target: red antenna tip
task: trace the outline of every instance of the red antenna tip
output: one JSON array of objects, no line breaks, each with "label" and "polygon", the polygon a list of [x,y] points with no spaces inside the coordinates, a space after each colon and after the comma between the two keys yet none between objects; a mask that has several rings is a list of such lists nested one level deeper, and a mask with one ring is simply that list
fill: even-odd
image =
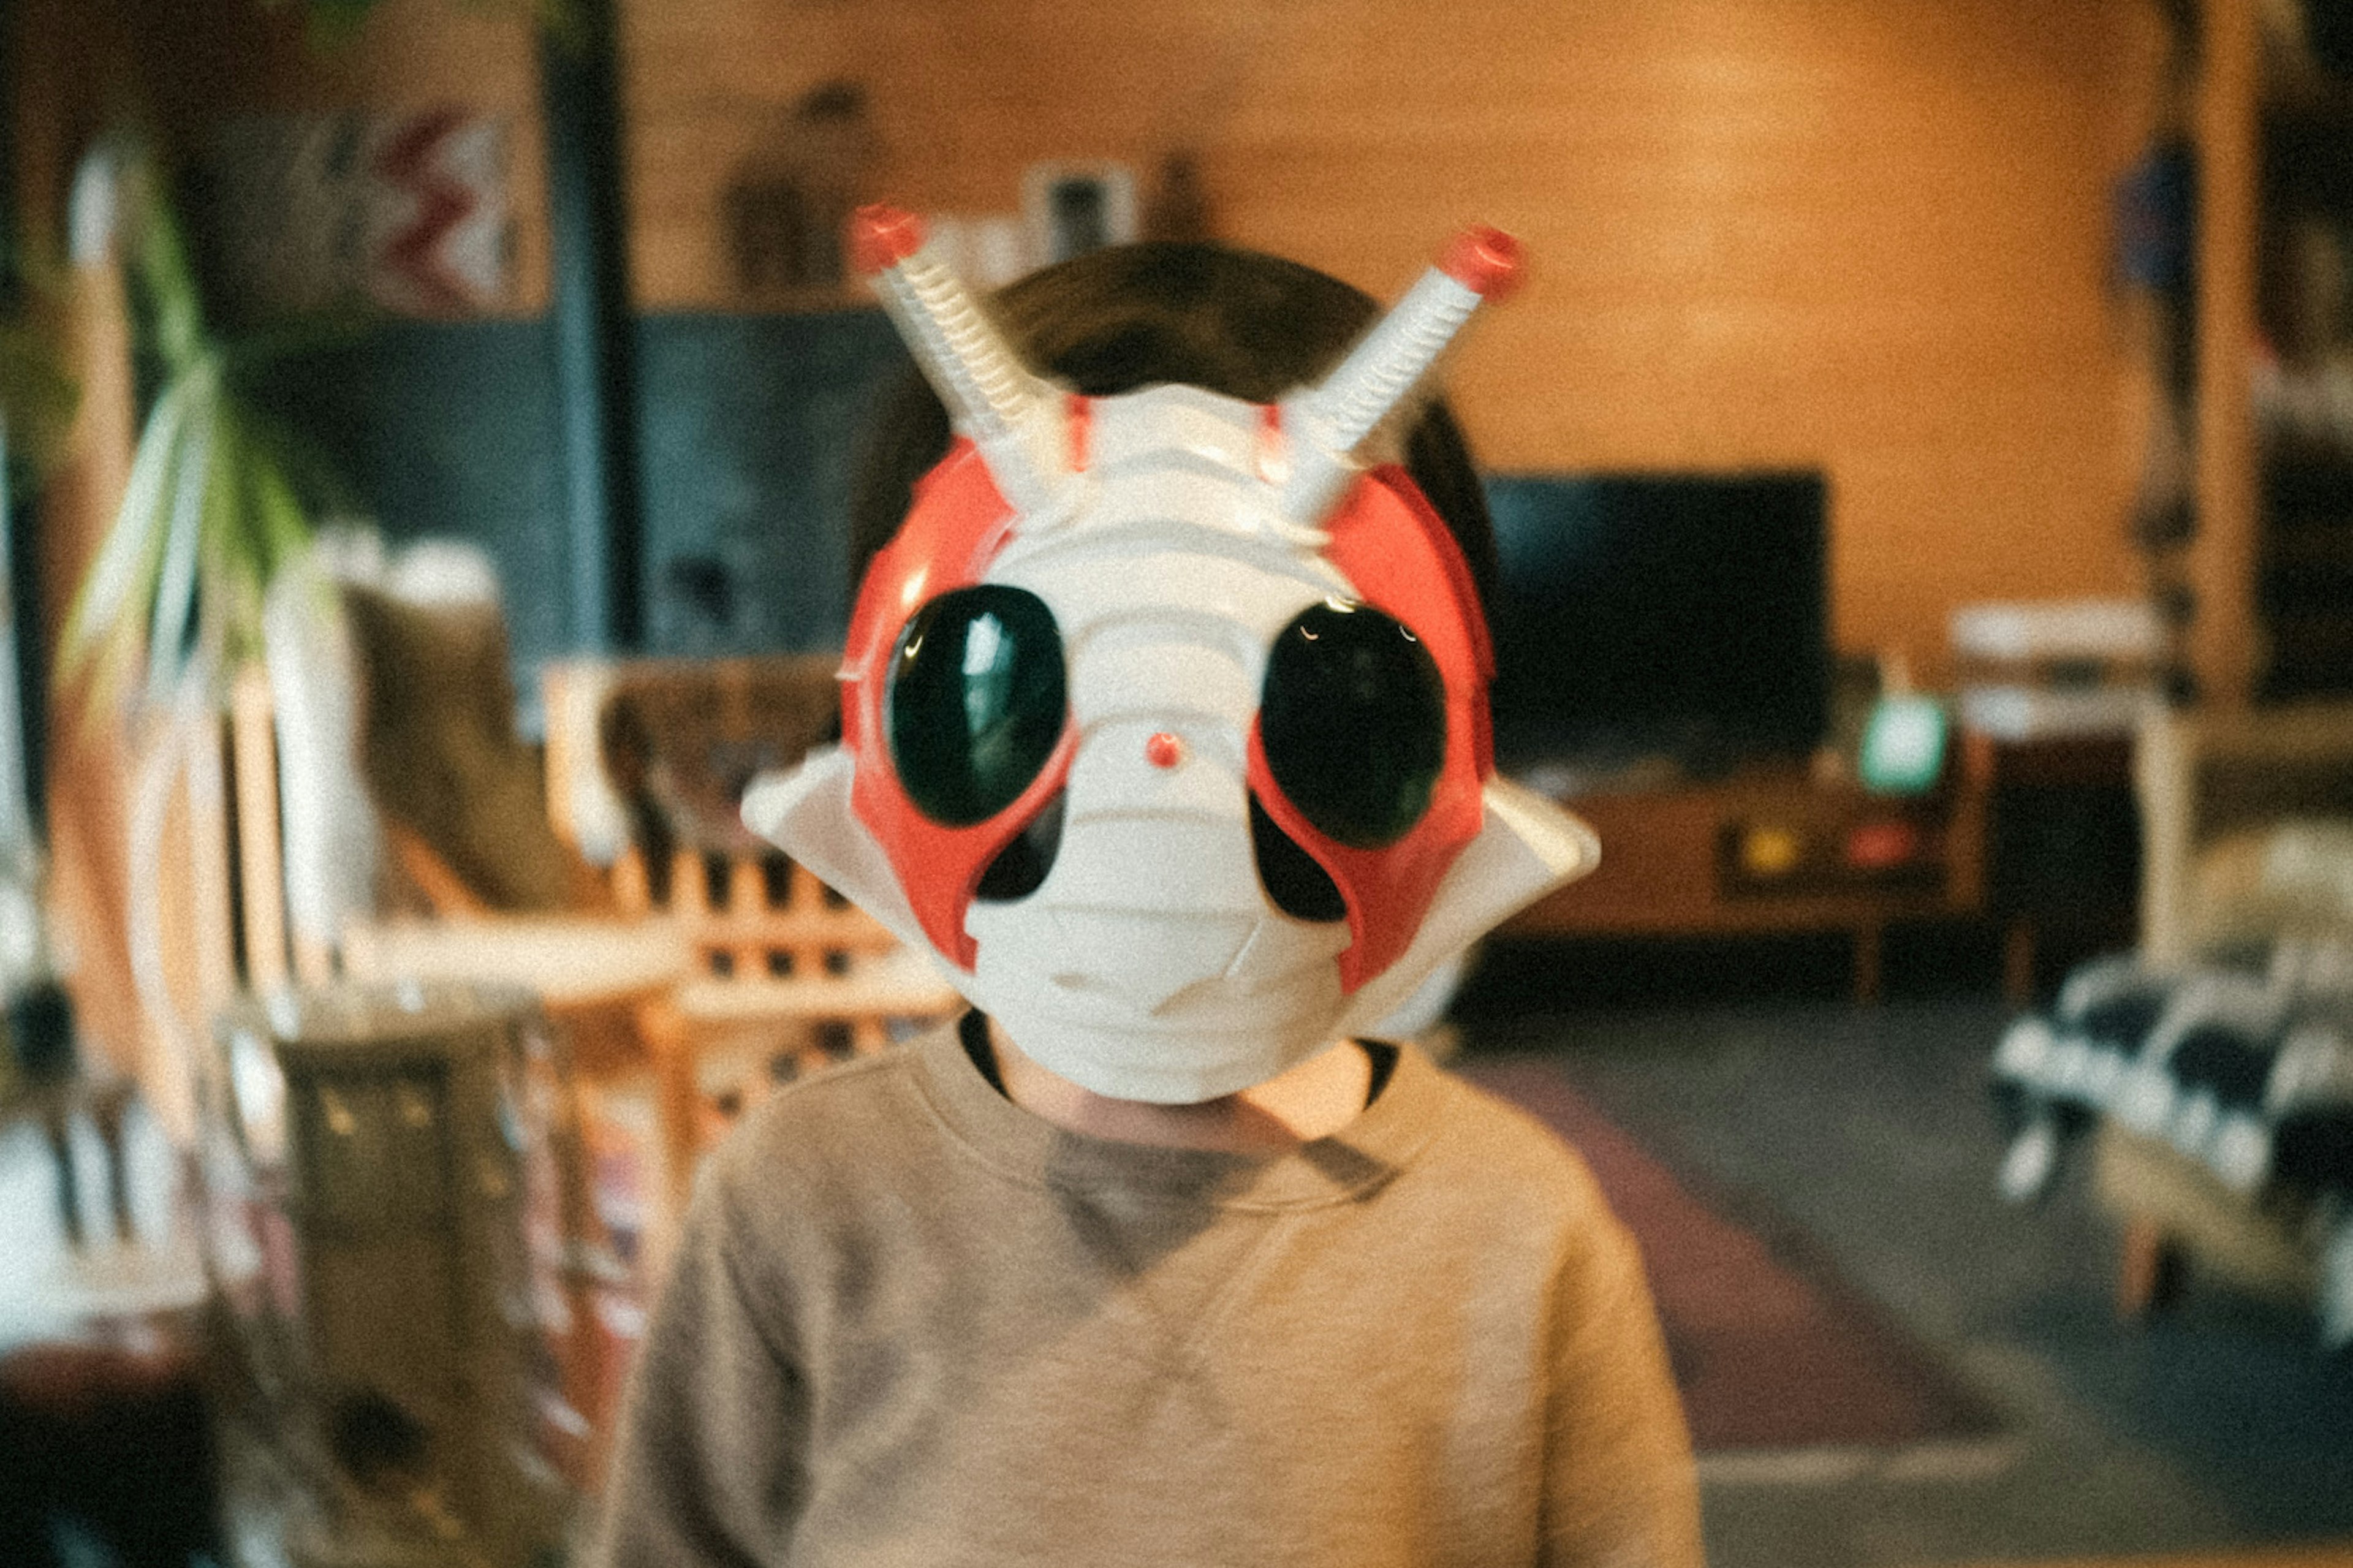
[{"label": "red antenna tip", "polygon": [[1440,270],[1482,297],[1493,300],[1506,296],[1517,283],[1523,268],[1525,248],[1516,237],[1500,229],[1482,225],[1472,225],[1457,235],[1437,262]]},{"label": "red antenna tip", "polygon": [[872,276],[902,262],[921,248],[924,237],[922,222],[915,215],[890,205],[879,204],[858,207],[849,222],[849,244],[853,266],[862,275]]}]

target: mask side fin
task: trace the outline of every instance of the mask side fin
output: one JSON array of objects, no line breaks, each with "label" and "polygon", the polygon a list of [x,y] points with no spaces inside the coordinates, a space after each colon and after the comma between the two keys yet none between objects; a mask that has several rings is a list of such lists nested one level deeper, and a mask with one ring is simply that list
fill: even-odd
[{"label": "mask side fin", "polygon": [[868,912],[903,942],[922,952],[933,950],[881,847],[855,815],[851,801],[853,762],[848,751],[837,746],[813,751],[796,769],[759,775],[744,791],[740,816],[749,829],[776,844],[825,883]]},{"label": "mask side fin", "polygon": [[1535,900],[1589,872],[1600,858],[1599,841],[1586,824],[1545,797],[1499,776],[1483,786],[1484,826],[1448,870],[1416,937],[1396,962],[1356,990],[1335,1031],[1343,1037],[1367,1029],[1402,1005],[1432,971]]}]

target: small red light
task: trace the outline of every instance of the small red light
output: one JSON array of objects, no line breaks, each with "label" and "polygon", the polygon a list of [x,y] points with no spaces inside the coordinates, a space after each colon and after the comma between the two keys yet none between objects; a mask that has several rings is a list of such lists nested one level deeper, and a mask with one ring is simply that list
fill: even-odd
[{"label": "small red light", "polygon": [[1145,749],[1146,760],[1153,767],[1164,769],[1173,768],[1183,760],[1185,750],[1182,741],[1176,735],[1166,732],[1156,732],[1147,739]]},{"label": "small red light", "polygon": [[1881,869],[1898,866],[1915,858],[1922,849],[1922,837],[1918,829],[1909,823],[1901,821],[1876,821],[1858,825],[1849,830],[1844,843],[1844,858],[1850,866],[1862,869]]}]

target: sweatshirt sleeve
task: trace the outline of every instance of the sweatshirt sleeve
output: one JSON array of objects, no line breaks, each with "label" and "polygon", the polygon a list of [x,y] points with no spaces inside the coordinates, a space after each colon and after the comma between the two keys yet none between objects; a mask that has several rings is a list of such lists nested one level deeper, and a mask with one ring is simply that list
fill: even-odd
[{"label": "sweatshirt sleeve", "polygon": [[1549,1568],[1697,1568],[1704,1563],[1695,1470],[1688,1433],[1638,1247],[1621,1223],[1603,1210],[1588,1243],[1564,1263],[1555,1306],[1545,1484],[1546,1565]]},{"label": "sweatshirt sleeve", "polygon": [[683,1224],[680,1246],[633,1368],[605,1492],[600,1525],[586,1568],[748,1568],[781,1563],[803,1498],[807,1404],[804,1381],[775,1331],[781,1303],[754,1300],[737,1266],[735,1249],[744,1240],[723,1178],[701,1183]]}]

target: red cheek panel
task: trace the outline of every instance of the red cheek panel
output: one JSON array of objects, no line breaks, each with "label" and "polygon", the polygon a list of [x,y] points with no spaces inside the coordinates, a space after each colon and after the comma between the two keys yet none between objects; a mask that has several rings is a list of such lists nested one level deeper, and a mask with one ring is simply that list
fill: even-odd
[{"label": "red cheek panel", "polygon": [[1399,841],[1377,850],[1342,845],[1319,833],[1281,793],[1267,764],[1256,724],[1249,736],[1248,781],[1271,818],[1331,875],[1342,896],[1354,940],[1338,960],[1343,989],[1350,994],[1398,959],[1418,931],[1447,868],[1480,831],[1483,818],[1482,786],[1493,769],[1485,699],[1493,656],[1469,569],[1451,533],[1401,468],[1377,468],[1359,481],[1326,524],[1331,540],[1326,553],[1364,600],[1405,625],[1423,643],[1438,668],[1446,690],[1447,739],[1444,759],[1428,811]]},{"label": "red cheek panel", "polygon": [[950,827],[927,819],[907,798],[892,763],[883,710],[889,665],[901,630],[915,608],[944,593],[979,583],[1010,535],[1016,515],[968,441],[961,441],[918,485],[907,521],[871,564],[853,610],[843,666],[843,741],[853,758],[852,809],[884,850],[922,927],[938,951],[968,971],[976,947],[964,928],[964,916],[985,869],[1065,784],[1075,749],[1075,729],[1068,724],[1050,762],[1014,805],[983,823]]}]

